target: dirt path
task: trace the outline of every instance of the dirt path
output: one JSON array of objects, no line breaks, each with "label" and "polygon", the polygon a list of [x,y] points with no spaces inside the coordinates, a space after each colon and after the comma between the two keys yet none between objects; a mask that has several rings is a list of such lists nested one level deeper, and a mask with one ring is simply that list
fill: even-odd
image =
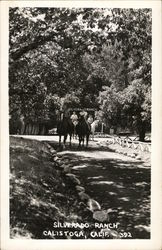
[{"label": "dirt path", "polygon": [[102,208],[106,210],[110,208],[117,211],[114,221],[120,223],[120,228],[127,232],[131,232],[133,238],[149,238],[150,210],[150,168],[146,168],[142,162],[120,154],[110,151],[110,149],[101,148],[95,143],[91,143],[91,148],[84,150],[73,149],[60,152],[58,154],[63,156],[63,160],[68,164],[70,163],[72,168],[72,172],[79,178],[87,193],[91,197],[99,202]]}]

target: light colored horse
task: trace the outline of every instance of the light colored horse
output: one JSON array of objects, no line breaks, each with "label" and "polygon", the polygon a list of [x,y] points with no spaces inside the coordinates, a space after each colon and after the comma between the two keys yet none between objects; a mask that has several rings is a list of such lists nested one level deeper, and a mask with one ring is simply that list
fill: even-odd
[{"label": "light colored horse", "polygon": [[91,137],[94,142],[94,136],[97,125],[98,127],[99,120],[94,120],[92,124],[91,125]]}]

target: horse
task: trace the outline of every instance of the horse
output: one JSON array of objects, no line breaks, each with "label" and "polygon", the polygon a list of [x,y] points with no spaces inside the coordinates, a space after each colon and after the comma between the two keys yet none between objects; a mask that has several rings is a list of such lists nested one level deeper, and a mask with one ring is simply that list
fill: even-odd
[{"label": "horse", "polygon": [[84,141],[86,136],[86,146],[88,147],[89,138],[91,130],[90,125],[86,122],[84,117],[81,117],[79,120],[77,125],[76,126],[76,134],[78,135],[79,141],[79,147],[81,146],[81,142],[84,147]]},{"label": "horse", "polygon": [[71,141],[72,135],[74,132],[74,126],[72,122],[69,117],[66,117],[64,115],[58,123],[57,128],[57,133],[59,136],[59,146],[61,146],[61,136],[64,136],[63,143],[63,148],[65,148],[66,141],[68,134],[70,137],[70,147],[71,145]]},{"label": "horse", "polygon": [[92,124],[91,125],[91,129],[92,139],[94,142],[94,136],[97,125],[98,127],[99,120],[94,120]]}]

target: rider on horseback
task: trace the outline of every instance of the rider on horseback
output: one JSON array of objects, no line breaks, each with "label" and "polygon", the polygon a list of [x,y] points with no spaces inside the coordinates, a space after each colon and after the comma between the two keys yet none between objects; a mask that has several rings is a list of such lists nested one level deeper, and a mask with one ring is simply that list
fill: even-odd
[{"label": "rider on horseback", "polygon": [[73,113],[70,118],[71,118],[72,121],[75,126],[77,125],[78,121],[78,117],[76,113],[77,112],[73,112]]},{"label": "rider on horseback", "polygon": [[88,113],[86,111],[82,111],[81,113],[80,111],[80,115],[79,120],[83,121],[84,120],[88,126],[88,130],[91,131],[91,124],[93,121],[93,117],[92,116],[88,117],[88,118],[87,120]]},{"label": "rider on horseback", "polygon": [[78,123],[78,117],[75,111],[74,111],[70,118],[74,126],[74,131],[73,138],[75,136],[76,139],[76,126]]},{"label": "rider on horseback", "polygon": [[87,120],[87,122],[91,125],[93,122],[93,116],[91,115],[90,114]]}]

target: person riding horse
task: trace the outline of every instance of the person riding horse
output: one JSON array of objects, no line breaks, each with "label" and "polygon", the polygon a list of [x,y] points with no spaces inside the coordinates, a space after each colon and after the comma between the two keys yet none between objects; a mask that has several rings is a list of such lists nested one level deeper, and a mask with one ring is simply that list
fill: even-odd
[{"label": "person riding horse", "polygon": [[76,113],[77,112],[73,112],[72,116],[71,114],[71,119],[74,125],[76,125],[78,122],[78,117]]},{"label": "person riding horse", "polygon": [[74,111],[70,118],[71,118],[71,120],[74,126],[74,134],[76,138],[76,126],[78,123],[78,117],[75,111]]},{"label": "person riding horse", "polygon": [[93,116],[91,115],[90,114],[87,120],[87,122],[91,125],[93,122]]}]

